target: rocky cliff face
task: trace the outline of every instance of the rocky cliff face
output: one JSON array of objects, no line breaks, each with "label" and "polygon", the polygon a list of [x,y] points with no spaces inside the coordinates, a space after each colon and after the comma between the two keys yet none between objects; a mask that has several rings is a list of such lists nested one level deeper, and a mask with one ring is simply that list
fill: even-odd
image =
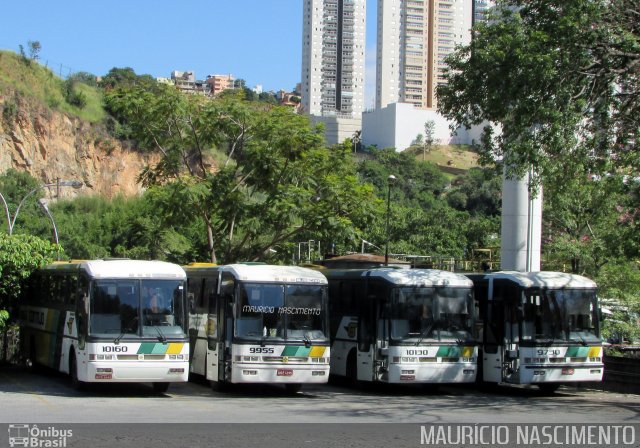
[{"label": "rocky cliff face", "polygon": [[[0,174],[11,168],[29,173],[44,184],[55,182],[57,178],[65,180],[81,180],[85,186],[78,190],[67,188],[60,188],[60,196],[65,197],[96,194],[109,198],[119,194],[129,196],[139,194],[143,188],[137,182],[137,177],[146,165],[157,161],[157,158],[124,148],[121,143],[108,137],[104,131],[95,126],[64,114],[36,105],[31,104],[25,98],[11,99],[12,107],[8,109],[4,107],[6,99],[0,93],[0,111],[5,111],[0,118]],[[56,194],[51,188],[50,195]]]}]

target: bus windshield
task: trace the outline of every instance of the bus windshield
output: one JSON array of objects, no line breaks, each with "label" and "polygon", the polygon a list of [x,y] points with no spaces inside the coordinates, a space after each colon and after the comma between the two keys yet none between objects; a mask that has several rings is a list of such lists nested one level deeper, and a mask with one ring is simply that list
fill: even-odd
[{"label": "bus windshield", "polygon": [[523,325],[523,340],[530,340],[541,343],[561,342],[574,342],[583,344],[600,342],[599,324],[597,310],[597,300],[595,290],[581,289],[557,289],[555,290],[530,290],[525,292],[524,320]]},{"label": "bus windshield", "polygon": [[393,341],[419,342],[423,340],[461,340],[467,342],[472,339],[473,317],[472,294],[470,288],[436,287],[401,287],[392,289],[390,304],[388,308],[388,316],[390,328],[390,336]]},{"label": "bus windshield", "polygon": [[159,337],[163,339],[167,337],[185,336],[185,316],[183,304],[184,285],[183,281],[177,280],[99,280],[92,282],[89,321],[89,335],[96,337],[120,338],[125,337]]},{"label": "bus windshield", "polygon": [[297,284],[291,285],[275,284],[241,283],[239,292],[240,296],[239,314],[236,324],[235,335],[240,338],[261,340],[296,340],[301,341],[326,340],[326,330],[325,326],[326,316],[326,287],[321,285],[309,285]]}]

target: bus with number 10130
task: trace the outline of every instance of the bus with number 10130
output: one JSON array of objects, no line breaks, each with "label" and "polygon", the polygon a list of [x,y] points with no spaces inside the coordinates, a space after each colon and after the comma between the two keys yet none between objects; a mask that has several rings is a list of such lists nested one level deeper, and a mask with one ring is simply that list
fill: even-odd
[{"label": "bus with number 10130", "polygon": [[474,382],[476,377],[477,344],[473,336],[475,314],[471,281],[464,276],[445,271],[426,269],[375,268],[371,269],[327,269],[322,271],[328,279],[329,290],[331,340],[331,374],[346,378],[353,383],[360,381],[388,383],[419,384],[466,383]]}]

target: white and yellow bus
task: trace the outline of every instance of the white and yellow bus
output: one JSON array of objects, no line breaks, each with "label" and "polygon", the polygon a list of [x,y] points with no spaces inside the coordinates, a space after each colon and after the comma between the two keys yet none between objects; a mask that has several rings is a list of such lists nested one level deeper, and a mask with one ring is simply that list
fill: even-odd
[{"label": "white and yellow bus", "polygon": [[43,365],[69,374],[75,387],[81,388],[85,383],[126,382],[151,382],[157,391],[164,393],[172,382],[184,382],[188,380],[189,362],[189,347],[187,333],[186,274],[180,266],[166,262],[114,259],[84,261],[56,262],[39,270],[30,278],[20,310],[21,330],[21,351],[28,364]]},{"label": "white and yellow bus", "polygon": [[504,271],[467,275],[474,281],[475,297],[478,304],[482,330],[479,336],[482,352],[479,367],[482,373],[480,377],[486,382],[510,384],[533,384],[548,392],[555,391],[562,383],[597,382],[602,380],[604,367],[602,343],[600,336],[600,311],[595,282],[582,276],[558,272],[526,272]]},{"label": "white and yellow bus", "polygon": [[474,306],[472,294],[472,282],[464,276],[445,271],[425,269],[374,268],[370,269],[323,270],[329,283],[330,321],[332,346],[331,374],[348,378],[353,383],[357,381],[414,384],[470,383],[475,381],[477,349],[473,336],[474,320]]},{"label": "white and yellow bus", "polygon": [[307,268],[256,264],[235,264],[220,266],[203,263],[195,263],[184,267],[188,277],[188,294],[191,309],[189,331],[192,349],[191,371],[208,379],[214,389],[229,383],[264,383],[283,384],[290,392],[297,392],[303,384],[328,382],[330,353],[327,323],[327,280],[321,273]]}]

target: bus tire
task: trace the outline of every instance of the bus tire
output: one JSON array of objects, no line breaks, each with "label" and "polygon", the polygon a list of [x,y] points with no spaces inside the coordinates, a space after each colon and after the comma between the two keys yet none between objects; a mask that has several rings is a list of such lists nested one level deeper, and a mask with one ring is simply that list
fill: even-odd
[{"label": "bus tire", "polygon": [[78,369],[75,355],[72,350],[70,353],[69,370],[70,377],[71,381],[71,384],[73,388],[79,391],[85,389],[85,383],[78,379]]},{"label": "bus tire", "polygon": [[218,381],[210,380],[210,386],[213,391],[218,392],[224,392],[228,390],[228,383],[227,383],[223,381]]},{"label": "bus tire", "polygon": [[286,392],[292,395],[294,395],[301,391],[302,385],[303,384],[297,383],[287,383],[286,385],[285,383],[285,388]]},{"label": "bus tire", "polygon": [[549,395],[553,394],[557,391],[560,386],[560,384],[556,383],[541,383],[537,385],[541,392],[545,394],[549,394]]},{"label": "bus tire", "polygon": [[357,360],[356,349],[352,349],[347,358],[346,369],[346,378],[348,385],[354,387],[358,385],[357,368]]},{"label": "bus tire", "polygon": [[155,392],[161,394],[166,393],[171,383],[167,382],[153,382],[152,385]]},{"label": "bus tire", "polygon": [[30,340],[29,350],[29,354],[25,362],[28,369],[31,373],[38,373],[38,366],[36,360],[36,349],[35,342],[33,337],[31,337]]}]

